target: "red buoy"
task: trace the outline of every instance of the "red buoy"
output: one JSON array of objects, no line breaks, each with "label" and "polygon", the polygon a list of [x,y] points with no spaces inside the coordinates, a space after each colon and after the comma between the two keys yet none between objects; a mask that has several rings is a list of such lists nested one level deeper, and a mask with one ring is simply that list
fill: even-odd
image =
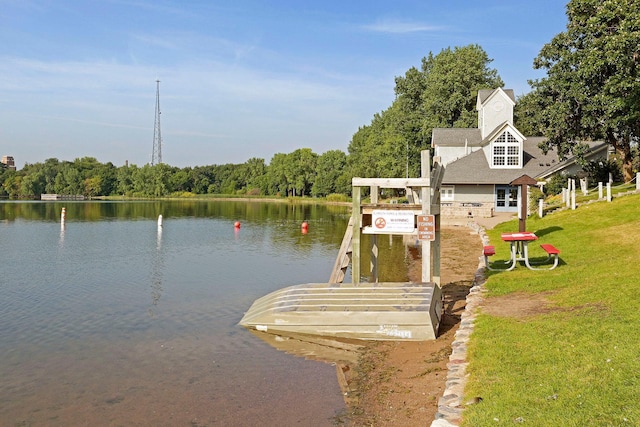
[{"label": "red buoy", "polygon": [[238,221],[237,220],[234,224],[234,226],[237,230],[238,229],[241,227],[241,223]]},{"label": "red buoy", "polygon": [[308,224],[306,221],[301,224],[301,229],[303,233],[307,233],[308,231]]}]

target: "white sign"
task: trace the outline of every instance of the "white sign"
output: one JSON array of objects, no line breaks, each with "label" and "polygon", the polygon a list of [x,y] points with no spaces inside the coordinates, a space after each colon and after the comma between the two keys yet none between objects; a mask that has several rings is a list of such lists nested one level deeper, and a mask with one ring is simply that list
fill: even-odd
[{"label": "white sign", "polygon": [[378,233],[382,234],[407,233],[413,233],[415,230],[415,219],[413,211],[388,210],[372,210],[372,230],[374,234]]}]

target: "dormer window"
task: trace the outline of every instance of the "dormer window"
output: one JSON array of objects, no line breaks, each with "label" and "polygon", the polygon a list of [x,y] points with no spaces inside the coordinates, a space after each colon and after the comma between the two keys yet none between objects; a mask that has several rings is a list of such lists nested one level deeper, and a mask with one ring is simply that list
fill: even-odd
[{"label": "dormer window", "polygon": [[517,168],[522,167],[522,163],[521,142],[508,131],[505,131],[495,139],[492,144],[492,167],[497,168]]}]

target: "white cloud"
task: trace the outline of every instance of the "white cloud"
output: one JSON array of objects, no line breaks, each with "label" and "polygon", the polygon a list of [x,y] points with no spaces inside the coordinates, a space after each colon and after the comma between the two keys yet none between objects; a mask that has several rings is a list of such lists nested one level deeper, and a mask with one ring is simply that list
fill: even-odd
[{"label": "white cloud", "polygon": [[395,20],[383,20],[372,24],[365,25],[361,27],[368,31],[385,33],[400,34],[420,32],[436,32],[445,28],[441,26],[436,26],[415,22]]}]

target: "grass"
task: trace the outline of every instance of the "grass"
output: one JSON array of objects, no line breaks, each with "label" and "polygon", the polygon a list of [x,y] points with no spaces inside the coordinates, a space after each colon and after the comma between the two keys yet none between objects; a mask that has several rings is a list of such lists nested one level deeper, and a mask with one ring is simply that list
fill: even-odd
[{"label": "grass", "polygon": [[[482,397],[482,401],[465,409],[463,425],[477,427],[522,424],[529,426],[636,426],[640,425],[640,313],[640,195],[630,195],[607,202],[584,205],[575,210],[562,211],[545,217],[527,220],[527,229],[537,233],[540,243],[550,243],[560,249],[561,264],[553,271],[533,271],[520,267],[510,272],[490,272],[486,284],[488,299],[515,292],[536,293],[545,292],[554,308],[532,317],[514,318],[479,314],[469,348],[469,378],[465,395]],[[500,240],[500,233],[518,229],[515,219],[487,232],[499,258],[509,252],[508,244]],[[531,257],[543,257],[543,251],[535,244],[530,244]]]}]

